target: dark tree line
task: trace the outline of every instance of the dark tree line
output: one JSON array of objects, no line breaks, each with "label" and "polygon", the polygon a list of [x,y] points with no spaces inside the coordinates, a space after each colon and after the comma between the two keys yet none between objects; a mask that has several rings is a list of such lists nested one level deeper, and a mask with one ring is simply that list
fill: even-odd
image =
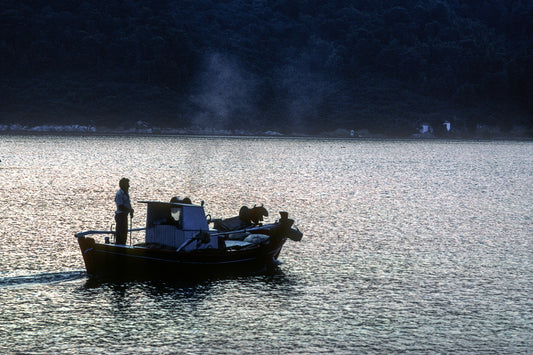
[{"label": "dark tree line", "polygon": [[342,127],[387,130],[411,129],[420,121],[456,116],[463,126],[472,127],[478,124],[494,124],[508,130],[515,124],[531,125],[533,107],[533,1],[425,0],[380,1],[256,0],[153,0],[118,0],[54,1],[18,0],[0,2],[0,121],[49,119],[65,122],[72,119],[89,119],[117,125],[139,118],[148,118],[152,123],[178,126],[212,125],[217,128],[270,129],[316,132]]}]

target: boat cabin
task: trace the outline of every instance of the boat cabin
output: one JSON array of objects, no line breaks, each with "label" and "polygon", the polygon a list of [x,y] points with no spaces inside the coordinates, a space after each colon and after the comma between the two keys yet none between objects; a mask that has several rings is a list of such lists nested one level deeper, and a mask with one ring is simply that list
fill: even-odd
[{"label": "boat cabin", "polygon": [[146,232],[145,239],[145,244],[155,244],[186,251],[190,251],[195,249],[218,248],[219,244],[219,237],[209,235],[209,228],[205,213],[203,206],[190,204],[149,201],[139,201],[147,204]]}]

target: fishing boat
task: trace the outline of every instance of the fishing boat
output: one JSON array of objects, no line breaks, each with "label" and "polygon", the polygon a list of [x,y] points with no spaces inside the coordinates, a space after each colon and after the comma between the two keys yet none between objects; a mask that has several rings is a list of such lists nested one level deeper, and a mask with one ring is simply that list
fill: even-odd
[{"label": "fishing boat", "polygon": [[[268,211],[263,206],[241,207],[238,216],[224,219],[212,219],[210,215],[206,215],[203,201],[200,205],[178,202],[139,201],[147,205],[146,226],[142,228],[129,229],[130,241],[129,245],[122,245],[114,242],[116,232],[91,230],[75,234],[79,244],[88,276],[101,276],[166,279],[168,278],[183,279],[230,273],[241,273],[260,272],[277,263],[278,257],[286,240],[300,241],[303,235],[294,225],[294,220],[290,219],[287,212],[280,212],[280,218],[272,223],[263,223],[264,216],[268,216]],[[131,232],[144,232],[144,242],[131,245]]]}]

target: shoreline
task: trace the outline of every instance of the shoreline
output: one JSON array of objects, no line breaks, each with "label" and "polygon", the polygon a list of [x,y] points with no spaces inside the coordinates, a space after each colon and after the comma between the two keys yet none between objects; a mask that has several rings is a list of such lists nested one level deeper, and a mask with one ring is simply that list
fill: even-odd
[{"label": "shoreline", "polygon": [[12,130],[0,131],[0,136],[54,136],[105,137],[180,137],[213,138],[224,138],[255,139],[259,138],[266,139],[311,139],[368,141],[375,140],[402,141],[519,141],[528,142],[533,141],[533,137],[512,135],[484,136],[478,136],[474,135],[469,137],[454,135],[442,136],[420,137],[415,134],[412,136],[394,136],[381,134],[365,136],[361,137],[357,136],[348,136],[324,134],[308,135],[310,134],[279,134],[257,133],[230,133],[212,132],[208,133],[199,131],[195,132],[158,132],[154,133],[146,132],[118,131],[54,131]]}]

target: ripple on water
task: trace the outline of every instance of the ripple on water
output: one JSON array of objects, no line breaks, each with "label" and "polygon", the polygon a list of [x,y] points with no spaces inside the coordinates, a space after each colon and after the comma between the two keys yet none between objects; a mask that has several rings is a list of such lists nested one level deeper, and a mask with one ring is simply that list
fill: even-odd
[{"label": "ripple on water", "polygon": [[[0,333],[0,349],[19,353],[36,352],[233,353],[476,352],[529,352],[533,349],[532,256],[533,144],[517,142],[388,141],[175,137],[11,137],[2,144],[0,227]],[[286,243],[279,274],[202,281],[196,284],[95,282],[84,277],[82,260],[73,234],[85,229],[107,229],[113,224],[114,196],[120,176],[130,177],[133,200],[169,200],[173,195],[188,196],[195,202],[206,201],[206,211],[216,217],[236,216],[240,206],[264,203],[270,212],[269,221],[278,218],[278,211],[287,210],[305,234],[301,243]],[[145,207],[136,203],[134,226],[143,226]]]}]

